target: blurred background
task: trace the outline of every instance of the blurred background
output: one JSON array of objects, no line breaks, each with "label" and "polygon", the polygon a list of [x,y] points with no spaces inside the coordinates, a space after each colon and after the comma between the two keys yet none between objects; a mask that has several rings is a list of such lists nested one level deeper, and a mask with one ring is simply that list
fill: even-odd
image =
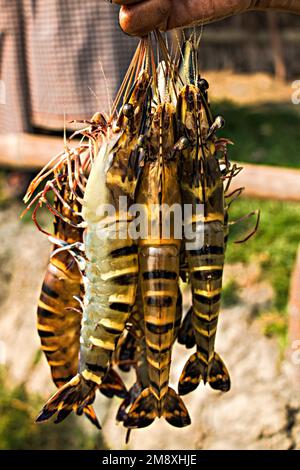
[{"label": "blurred background", "polygon": [[[243,163],[244,169],[234,183],[235,187],[246,186],[244,193],[231,207],[230,218],[236,220],[253,210],[261,209],[261,222],[255,237],[243,244],[234,244],[241,234],[239,225],[233,227],[227,253],[222,309],[216,349],[224,358],[232,377],[232,390],[224,395],[202,386],[185,399],[194,424],[182,431],[158,421],[149,429],[133,432],[128,448],[169,449],[300,449],[300,157],[299,153],[300,125],[300,82],[300,64],[298,57],[300,38],[300,17],[284,14],[248,13],[203,28],[199,54],[203,75],[210,83],[210,97],[213,113],[223,115],[227,123],[221,134],[235,142],[230,149],[230,159]],[[98,397],[96,411],[103,425],[103,433],[96,432],[84,418],[71,417],[57,427],[53,424],[35,425],[33,421],[44,402],[54,390],[48,365],[40,350],[35,324],[37,302],[51,247],[48,241],[34,227],[29,214],[21,220],[22,200],[27,184],[40,168],[62,149],[64,120],[89,119],[95,111],[108,109],[108,96],[114,98],[136,45],[136,39],[125,36],[118,28],[117,8],[95,0],[64,2],[36,2],[25,0],[1,6],[0,19],[0,275],[0,449],[83,449],[126,448],[123,428],[114,424],[117,402]],[[175,346],[172,379],[174,386],[189,353],[183,347]],[[44,224],[50,224],[50,216],[42,213]]]}]

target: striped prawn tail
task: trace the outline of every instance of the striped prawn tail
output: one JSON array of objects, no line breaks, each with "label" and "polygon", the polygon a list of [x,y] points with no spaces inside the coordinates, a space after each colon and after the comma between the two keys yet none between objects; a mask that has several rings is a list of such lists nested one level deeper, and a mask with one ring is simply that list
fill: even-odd
[{"label": "striped prawn tail", "polygon": [[84,414],[99,430],[101,428],[94,411],[90,405],[94,402],[96,390],[99,389],[101,393],[110,398],[114,396],[125,399],[128,395],[125,385],[117,373],[113,369],[109,369],[108,373],[104,377],[100,385],[94,382],[87,380],[80,374],[78,374],[56,392],[48,401],[44,406],[35,422],[45,422],[57,413],[55,423],[57,424],[64,420],[72,411],[79,415]]},{"label": "striped prawn tail", "polygon": [[229,373],[225,364],[219,355],[215,352],[212,360],[208,368],[204,367],[203,360],[200,354],[197,352],[191,356],[187,362],[180,377],[178,389],[180,395],[184,395],[189,393],[196,389],[201,381],[202,379],[205,384],[207,381],[212,388],[224,392],[229,391],[231,385]]},{"label": "striped prawn tail", "polygon": [[75,375],[68,383],[63,386],[47,401],[37,418],[36,422],[45,422],[57,413],[57,416],[55,422],[57,424],[64,420],[72,411],[79,415],[85,413],[98,428],[101,428],[94,413],[93,413],[89,407],[94,400],[97,384],[86,380],[79,374]]},{"label": "striped prawn tail", "polygon": [[131,407],[124,421],[124,426],[130,429],[147,427],[157,418],[164,417],[169,424],[175,427],[183,427],[188,426],[191,422],[188,411],[179,395],[171,388],[169,387],[166,394],[163,399],[159,401],[154,395],[149,388],[144,389]]}]

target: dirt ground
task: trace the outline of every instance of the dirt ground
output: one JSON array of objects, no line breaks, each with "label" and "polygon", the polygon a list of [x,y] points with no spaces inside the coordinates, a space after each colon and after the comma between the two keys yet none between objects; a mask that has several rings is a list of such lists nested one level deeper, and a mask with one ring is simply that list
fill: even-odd
[{"label": "dirt ground", "polygon": [[206,78],[210,85],[210,98],[211,102],[225,100],[229,100],[236,104],[243,105],[251,105],[267,103],[291,103],[292,96],[295,91],[292,87],[292,83],[279,81],[270,75],[265,73],[245,74],[238,74],[228,70],[222,71],[204,71],[202,75]]},{"label": "dirt ground", "polygon": [[[232,377],[232,390],[226,394],[218,393],[202,385],[185,399],[192,418],[192,425],[184,429],[172,428],[162,420],[158,421],[149,429],[133,431],[129,447],[133,449],[300,449],[300,402],[299,387],[294,384],[293,377],[298,374],[300,365],[294,367],[289,359],[281,360],[277,341],[264,336],[256,313],[268,310],[273,293],[269,284],[257,282],[256,268],[237,265],[226,269],[226,278],[235,276],[243,290],[241,297],[244,301],[232,308],[222,310],[217,339],[217,350],[226,361]],[[25,382],[29,391],[37,391],[47,398],[54,389],[50,379],[48,367],[43,357],[38,360],[39,342],[35,327],[35,316],[37,300],[49,254],[49,242],[28,223],[22,223],[18,218],[23,206],[15,203],[0,212],[0,279],[1,283],[0,298],[0,359],[8,368],[13,383]],[[104,426],[103,432],[109,447],[116,449],[126,448],[124,442],[125,435],[123,427],[115,425],[114,418],[118,403],[98,396],[95,409]],[[177,345],[174,352],[174,366],[172,372],[172,382],[174,386],[190,352]]]}]

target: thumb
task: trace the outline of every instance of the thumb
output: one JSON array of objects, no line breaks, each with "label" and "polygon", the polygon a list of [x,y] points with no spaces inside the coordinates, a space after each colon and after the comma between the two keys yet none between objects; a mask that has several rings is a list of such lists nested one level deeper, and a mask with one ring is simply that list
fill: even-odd
[{"label": "thumb", "polygon": [[133,35],[138,35],[142,36],[157,28],[166,31],[168,22],[171,12],[172,0],[144,0],[142,2],[128,6],[123,6],[121,7],[119,19],[121,28],[127,33]]}]

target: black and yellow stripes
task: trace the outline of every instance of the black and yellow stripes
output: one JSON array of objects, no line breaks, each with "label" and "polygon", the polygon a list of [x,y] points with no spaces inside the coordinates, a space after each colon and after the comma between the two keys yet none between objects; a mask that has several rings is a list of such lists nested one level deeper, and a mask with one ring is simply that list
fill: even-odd
[{"label": "black and yellow stripes", "polygon": [[[133,75],[129,74],[122,85],[128,103],[124,104],[119,118],[114,123],[115,134],[107,136],[107,140],[101,146],[100,152],[92,163],[83,196],[82,216],[87,227],[84,235],[85,259],[83,312],[81,326],[78,374],[48,401],[41,414],[41,420],[50,411],[59,411],[59,415],[70,410],[81,412],[85,404],[93,401],[96,389],[104,386],[118,339],[123,331],[134,304],[136,295],[138,267],[138,257],[132,241],[127,234],[129,214],[119,207],[119,196],[133,197],[137,181],[135,172],[140,166],[133,164],[137,156],[137,140],[142,129],[143,111],[149,84],[149,74],[140,72],[129,94],[127,87],[132,81]],[[99,213],[99,209],[111,204],[116,212],[113,225],[111,218]]]},{"label": "black and yellow stripes", "polygon": [[[140,251],[140,266],[141,288],[144,307],[145,333],[147,349],[147,356],[149,372],[150,389],[159,402],[167,392],[168,387],[171,358],[171,352],[174,339],[176,316],[176,308],[178,292],[178,277],[179,273],[178,252],[178,248],[174,246],[163,246],[149,247],[143,246]],[[166,272],[170,273],[166,276]]]},{"label": "black and yellow stripes", "polygon": [[[159,230],[154,238],[151,231],[151,220],[147,236],[139,240],[139,275],[144,315],[150,390],[158,404],[158,416],[160,416],[164,397],[168,390],[171,356],[175,330],[177,306],[179,271],[179,254],[181,239],[175,239],[174,230],[174,222],[171,226],[169,238],[165,240],[163,234],[163,226],[167,226],[166,214],[161,212],[157,215]],[[165,204],[169,207],[181,203],[181,198],[178,179],[178,163],[174,157],[174,127],[175,109],[169,104],[158,105],[152,121],[150,133],[150,152],[149,159],[144,166],[137,197],[137,202],[144,205],[148,210],[148,215],[151,214],[151,207]]]},{"label": "black and yellow stripes", "polygon": [[[149,384],[148,367],[146,353],[145,332],[143,308],[140,290],[138,290],[136,301],[133,309],[128,321],[128,330],[120,339],[117,346],[115,358],[115,362],[122,371],[127,372],[132,368],[134,368],[136,376],[136,381],[129,390],[128,394],[119,407],[116,417],[117,421],[125,423],[127,419],[129,409],[136,399]],[[128,430],[126,441],[128,441],[130,430]]]},{"label": "black and yellow stripes", "polygon": [[106,184],[109,189],[110,187],[116,202],[118,197],[126,195],[133,201],[138,180],[138,176],[140,168],[138,160],[139,156],[139,147],[138,143],[140,135],[143,133],[143,129],[145,122],[145,109],[147,106],[147,99],[149,91],[150,76],[145,69],[137,79],[132,88],[132,91],[126,102],[121,110],[118,120],[117,125],[124,129],[113,150],[112,166],[108,169],[106,176]]},{"label": "black and yellow stripes", "polygon": [[[42,421],[57,413],[57,421],[62,421],[70,412],[85,413],[94,419],[90,406],[98,388],[110,398],[114,394],[124,398],[116,417],[129,429],[145,427],[161,416],[174,426],[183,427],[190,423],[188,412],[181,398],[169,385],[170,370],[174,342],[179,333],[179,341],[197,348],[186,363],[179,382],[179,394],[185,394],[196,388],[200,381],[208,382],[212,388],[225,391],[231,386],[228,371],[214,349],[220,307],[225,249],[228,234],[227,211],[224,201],[223,176],[228,176],[227,169],[221,171],[217,154],[220,150],[213,133],[222,123],[221,119],[213,121],[207,101],[207,82],[199,76],[193,40],[185,49],[194,57],[186,62],[187,85],[172,82],[176,71],[163,46],[164,61],[154,73],[156,60],[149,39],[144,39],[136,56],[137,62],[132,64],[113,108],[115,112],[123,97],[123,103],[116,114],[109,119],[100,146],[92,128],[86,135],[90,140],[91,159],[81,160],[88,175],[77,183],[81,162],[76,160],[77,167],[67,168],[71,172],[58,189],[62,198],[70,202],[71,210],[59,198],[54,202],[62,217],[55,220],[55,235],[70,244],[82,271],[82,277],[71,255],[61,249],[55,253],[49,265],[39,304],[39,334],[55,380],[60,389],[46,404],[38,420]],[[148,218],[139,224],[143,235],[133,240],[128,225],[134,217],[128,208],[134,203],[143,204]],[[179,275],[191,282],[192,294],[192,307],[181,329],[182,299],[179,287]],[[111,370],[115,364],[125,372],[134,367],[137,379],[127,395],[120,378]],[[187,228],[203,236],[202,243],[193,244],[191,240],[182,240],[183,218]],[[113,208],[114,214],[103,215],[103,206]],[[194,209],[188,221],[185,216],[188,204]],[[78,222],[86,227],[84,234],[75,228]],[[78,190],[82,207],[71,193]],[[156,40],[162,46],[161,34],[155,33]],[[73,191],[63,192],[71,181]],[[200,204],[204,212],[197,212]]]},{"label": "black and yellow stripes", "polygon": [[73,257],[66,252],[60,252],[52,257],[48,266],[43,285],[37,311],[38,321],[37,325],[42,347],[50,366],[53,379],[57,387],[61,387],[76,374],[78,365],[79,341],[81,318],[78,301],[74,297],[81,298],[81,276]]},{"label": "black and yellow stripes", "polygon": [[[41,347],[50,366],[53,380],[56,386],[61,390],[73,379],[73,384],[79,380],[76,376],[78,365],[79,343],[81,324],[81,313],[78,299],[82,299],[83,295],[82,275],[73,256],[68,251],[60,251],[51,256],[46,272],[38,305],[37,316],[37,327],[41,342]],[[54,207],[66,220],[55,216],[54,225],[54,236],[67,243],[82,242],[83,229],[72,226],[65,221],[68,220],[75,225],[82,221],[78,214],[80,210],[80,206],[71,193],[67,181],[67,170],[64,166],[61,175],[61,195],[66,204],[65,206],[55,195],[54,202]],[[92,407],[87,404],[81,410],[96,427],[101,428],[99,423]],[[42,410],[36,421],[45,421],[57,412],[57,406],[50,406]],[[72,405],[65,404],[64,408],[59,411],[56,419],[57,423],[66,418],[72,411]],[[54,246],[54,250],[59,247]]]},{"label": "black and yellow stripes", "polygon": [[[153,237],[151,230],[151,221],[149,217],[148,234],[139,240],[139,278],[143,309],[149,386],[142,391],[132,405],[124,420],[124,424],[128,429],[145,427],[152,423],[156,417],[164,417],[171,425],[180,427],[188,425],[190,421],[188,413],[180,397],[169,386],[169,378],[173,344],[181,316],[181,300],[178,287],[181,239],[176,239],[174,221],[171,227],[169,237],[163,237],[163,226],[167,225],[166,216],[160,211],[156,218],[159,228]],[[148,217],[151,212],[150,207],[166,204],[169,208],[175,204],[181,204],[181,198],[178,179],[178,163],[174,157],[174,108],[168,104],[158,105],[153,117],[150,133],[149,158],[144,165],[136,201],[148,208]]]},{"label": "black and yellow stripes", "polygon": [[[60,387],[70,380],[76,374],[78,365],[79,342],[81,319],[80,306],[78,300],[83,297],[81,274],[73,256],[66,251],[62,251],[53,255],[49,260],[38,304],[37,317],[37,325],[42,347],[50,366],[53,380],[57,387]],[[54,208],[74,224],[80,223],[81,219],[77,214],[80,210],[80,206],[71,194],[67,181],[67,170],[65,166],[61,171],[61,197],[65,200],[66,206],[55,196],[54,201]],[[54,221],[54,236],[67,243],[82,242],[82,228],[72,227],[66,222],[57,216]]]},{"label": "black and yellow stripes", "polygon": [[[53,254],[49,262],[43,284],[38,306],[38,331],[41,341],[41,345],[51,369],[53,380],[62,393],[68,382],[73,380],[72,387],[76,384],[80,387],[82,383],[81,379],[76,376],[79,365],[80,337],[82,315],[80,302],[83,298],[84,293],[82,275],[74,258],[68,251],[64,250]],[[54,199],[55,208],[68,220],[75,226],[71,225],[57,216],[54,223],[54,236],[69,244],[83,241],[83,230],[75,225],[83,221],[78,214],[82,207],[73,197],[65,180],[62,181],[62,196],[66,202],[65,206],[58,198]],[[123,383],[117,374],[111,369],[107,371],[106,369],[101,371],[105,376],[99,388],[102,393],[110,397],[115,395],[124,398],[127,392]],[[98,428],[100,427],[95,414],[91,406],[83,406],[82,411]],[[58,414],[56,423],[65,418],[73,409],[73,405],[66,402]],[[44,421],[58,410],[50,405],[47,409],[43,411],[39,417],[39,421]],[[86,387],[88,396],[94,397],[96,390]],[[91,369],[98,371],[98,366],[91,365]]]},{"label": "black and yellow stripes", "polygon": [[[194,329],[198,353],[198,357],[201,364],[201,371],[202,379],[206,382],[212,362],[217,325],[220,306],[225,249],[224,244],[224,206],[223,183],[218,165],[213,155],[207,155],[203,163],[204,173],[203,180],[207,189],[211,183],[211,189],[206,191],[204,201],[202,198],[202,187],[199,188],[199,199],[203,201],[203,206],[204,212],[200,222],[198,230],[202,230],[203,236],[203,241],[202,246],[197,249],[187,249],[187,257],[192,288],[193,308],[192,324]],[[182,197],[185,199],[185,192]]]},{"label": "black and yellow stripes", "polygon": [[[127,372],[133,367],[136,373],[136,381],[130,389],[127,396],[123,401],[120,406],[117,413],[117,420],[128,424],[128,410],[133,403],[143,390],[149,387],[149,377],[147,359],[147,354],[145,336],[145,326],[143,308],[143,304],[140,289],[139,289],[134,307],[128,321],[128,330],[119,340],[117,347],[114,361],[122,371]],[[182,296],[179,289],[176,304],[176,318],[174,326],[174,339],[176,338],[177,332],[181,322],[182,310]],[[153,278],[158,279],[158,274],[160,270],[158,270],[149,275],[146,272],[144,278],[149,279]],[[171,276],[168,275],[165,277],[174,279],[173,273]]]},{"label": "black and yellow stripes", "polygon": [[[137,249],[131,240],[108,240],[102,252],[96,265],[92,263],[87,266],[86,273],[89,279],[94,278],[94,282],[88,284],[87,297],[88,301],[85,308],[82,332],[81,355],[81,373],[86,379],[100,384],[103,376],[109,365],[118,340],[123,331],[135,301],[138,278],[138,260]],[[87,252],[87,256],[94,257],[94,252],[92,248]]]},{"label": "black and yellow stripes", "polygon": [[[219,313],[222,287],[222,279],[224,260],[224,246],[223,235],[219,236],[219,233],[204,226],[204,246],[210,246],[218,250],[211,250],[211,254],[202,254],[193,255],[188,252],[188,261],[192,288],[193,308],[192,322],[197,346],[198,356],[202,366],[201,369],[202,379],[206,382],[209,369],[213,356],[215,339]],[[214,252],[218,252],[220,254],[212,254]]]},{"label": "black and yellow stripes", "polygon": [[[111,139],[104,147],[104,154],[99,156],[92,170],[84,196],[85,219],[88,226],[85,239],[87,263],[86,271],[87,287],[85,297],[85,306],[82,327],[80,372],[85,379],[98,384],[102,383],[104,371],[109,367],[119,338],[123,331],[134,306],[138,281],[138,258],[136,245],[128,235],[128,223],[133,219],[126,210],[120,206],[120,197],[129,197],[129,201],[133,201],[139,174],[139,151],[138,140],[144,125],[144,109],[147,104],[150,77],[146,70],[142,70],[134,82],[130,92],[127,89],[124,97],[125,101],[115,124],[120,130],[119,136]],[[101,216],[97,217],[96,210],[104,204],[111,204],[116,211],[113,222],[107,217]],[[104,185],[103,192],[99,195],[99,177]],[[102,236],[97,235],[98,223],[102,226]],[[116,240],[112,234],[113,226],[116,230]]]},{"label": "black and yellow stripes", "polygon": [[[223,180],[218,161],[215,153],[214,136],[208,137],[211,124],[211,117],[208,105],[202,92],[197,86],[189,84],[184,87],[179,96],[177,109],[178,117],[183,123],[183,132],[188,136],[189,147],[182,150],[182,171],[181,180],[182,198],[184,204],[191,204],[194,209],[193,216],[190,222],[194,232],[203,234],[202,243],[198,242],[195,247],[186,246],[186,250],[189,276],[192,288],[192,309],[190,315],[192,327],[192,332],[187,325],[185,332],[179,337],[184,341],[194,342],[194,336],[197,348],[197,353],[191,356],[180,378],[178,391],[182,394],[192,391],[201,381],[212,383],[212,372],[221,369],[216,364],[216,355],[214,348],[220,307],[224,261],[227,232],[227,223],[224,196]],[[229,388],[230,384],[228,373],[221,381],[214,380],[214,387],[218,386],[224,391]],[[195,215],[196,204],[202,204],[202,213]]]}]

